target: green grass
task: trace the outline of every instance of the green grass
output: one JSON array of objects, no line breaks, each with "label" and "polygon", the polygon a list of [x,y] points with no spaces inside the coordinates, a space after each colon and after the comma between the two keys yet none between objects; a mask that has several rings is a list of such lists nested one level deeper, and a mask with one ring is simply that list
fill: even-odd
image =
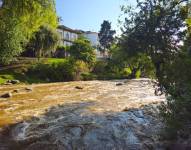
[{"label": "green grass", "polygon": [[3,74],[1,75],[0,76],[0,84],[6,83],[8,80],[13,80],[14,78],[14,76],[9,74]]},{"label": "green grass", "polygon": [[30,77],[25,74],[25,71],[30,67],[31,67],[36,64],[40,62],[41,63],[45,64],[62,63],[66,61],[66,59],[56,58],[41,58],[39,62],[37,59],[38,58],[21,58],[21,60],[17,63],[22,64],[16,68],[10,69],[6,69],[2,71],[0,71],[0,84],[3,84],[7,82],[7,80],[18,80],[24,83],[42,83],[47,82],[39,79],[35,77]]},{"label": "green grass", "polygon": [[41,61],[46,64],[58,63],[62,63],[66,61],[66,59],[62,58],[45,58]]},{"label": "green grass", "polygon": [[17,62],[14,62],[15,65],[15,63],[20,64],[32,64],[30,65],[35,64],[40,62],[41,63],[47,64],[56,63],[60,63],[65,62],[66,59],[62,58],[40,58],[40,60],[37,58],[24,57],[20,57]]},{"label": "green grass", "polygon": [[30,77],[25,75],[24,72],[21,72],[22,68],[20,71],[19,68],[15,69],[17,70],[11,69],[3,71],[0,71],[0,84],[4,84],[5,83],[9,80],[18,80],[22,83],[30,84],[33,83],[43,83],[47,82],[34,77]]},{"label": "green grass", "polygon": [[6,83],[8,79],[9,80],[24,80],[25,79],[24,75],[20,74],[21,73],[16,73],[15,70],[11,69],[8,70],[0,71],[0,84]]}]

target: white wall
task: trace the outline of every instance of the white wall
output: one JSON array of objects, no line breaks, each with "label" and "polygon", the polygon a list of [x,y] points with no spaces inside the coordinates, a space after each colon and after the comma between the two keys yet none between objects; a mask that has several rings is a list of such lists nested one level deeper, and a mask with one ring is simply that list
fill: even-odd
[{"label": "white wall", "polygon": [[73,33],[68,31],[65,31],[61,29],[57,29],[57,31],[61,37],[60,45],[70,46],[73,44],[70,42],[64,41],[64,39],[67,40],[71,41],[75,41],[78,37],[78,34],[77,33]]},{"label": "white wall", "polygon": [[83,36],[87,38],[91,43],[91,45],[97,47],[99,45],[98,34],[99,33],[84,33]]},{"label": "white wall", "polygon": [[107,56],[107,54],[105,54],[99,51],[98,48],[99,44],[99,40],[98,33],[92,32],[87,32],[82,35],[87,38],[91,43],[91,45],[95,47],[95,50],[97,59],[106,58]]}]

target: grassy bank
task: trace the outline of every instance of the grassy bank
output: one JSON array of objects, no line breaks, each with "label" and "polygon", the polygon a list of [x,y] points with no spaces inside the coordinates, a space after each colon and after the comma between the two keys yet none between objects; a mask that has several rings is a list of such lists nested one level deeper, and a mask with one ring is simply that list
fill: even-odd
[{"label": "grassy bank", "polygon": [[53,58],[44,58],[39,60],[36,58],[20,58],[16,61],[15,61],[8,65],[1,65],[0,68],[0,84],[4,84],[5,83],[9,80],[19,80],[20,82],[27,83],[42,83],[47,82],[47,81],[40,79],[34,75],[30,74],[32,75],[27,74],[28,70],[33,67],[37,65],[38,64],[42,64],[47,65],[63,63],[67,60],[63,59]]},{"label": "grassy bank", "polygon": [[[2,66],[0,69],[0,84],[4,84],[5,83],[9,80],[18,80],[23,83],[29,84],[34,83],[40,83],[59,82],[79,80],[104,80],[119,79],[123,79],[132,78],[131,76],[131,72],[130,68],[120,68],[115,65],[109,63],[111,62],[107,61],[98,61],[92,66],[90,66],[82,61],[76,60],[74,60],[70,58],[66,59],[50,58],[42,58],[39,60],[36,58],[19,58],[18,61],[14,62],[11,64],[7,66]],[[139,78],[141,75],[139,69],[135,75],[135,78]]]}]

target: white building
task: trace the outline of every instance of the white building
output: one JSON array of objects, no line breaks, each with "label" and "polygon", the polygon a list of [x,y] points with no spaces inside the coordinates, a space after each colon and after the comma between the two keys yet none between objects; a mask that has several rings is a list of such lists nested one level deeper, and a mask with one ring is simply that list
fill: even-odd
[{"label": "white building", "polygon": [[88,39],[91,43],[92,46],[96,48],[99,46],[99,40],[98,33],[96,32],[86,31],[88,32],[84,32],[83,35],[84,37]]},{"label": "white building", "polygon": [[59,25],[61,26],[58,26],[57,31],[59,33],[61,37],[60,45],[69,46],[71,46],[76,39],[78,39],[78,38],[81,33],[80,31],[69,28],[63,25]]},{"label": "white building", "polygon": [[91,45],[95,48],[96,54],[96,56],[99,60],[99,58],[103,58],[107,57],[106,54],[103,53],[98,50],[100,49],[98,49],[100,44],[99,41],[99,37],[97,32],[86,31],[88,32],[83,32],[83,36],[87,38],[91,43]]},{"label": "white building", "polygon": [[[59,25],[57,29],[57,32],[60,34],[61,38],[60,45],[67,46],[71,46],[75,40],[79,38],[80,35],[81,37],[81,35],[88,39],[93,47],[95,48],[96,56],[98,58],[103,58],[106,56],[98,50],[99,44],[99,37],[97,32],[85,31],[72,29],[67,27],[63,25]],[[68,54],[64,55],[67,56],[68,56]]]}]

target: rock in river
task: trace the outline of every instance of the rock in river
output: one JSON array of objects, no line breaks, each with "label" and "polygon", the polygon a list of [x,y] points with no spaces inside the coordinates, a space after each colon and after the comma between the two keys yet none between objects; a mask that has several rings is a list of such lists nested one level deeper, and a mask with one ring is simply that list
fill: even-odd
[{"label": "rock in river", "polygon": [[122,86],[124,84],[122,83],[116,83],[116,86]]},{"label": "rock in river", "polygon": [[83,89],[83,87],[79,86],[74,87],[77,89]]},{"label": "rock in river", "polygon": [[8,80],[7,83],[15,84],[19,84],[21,82],[18,80]]},{"label": "rock in river", "polygon": [[11,92],[7,92],[9,93],[6,93],[0,96],[2,98],[8,98],[12,97],[12,93]]}]

